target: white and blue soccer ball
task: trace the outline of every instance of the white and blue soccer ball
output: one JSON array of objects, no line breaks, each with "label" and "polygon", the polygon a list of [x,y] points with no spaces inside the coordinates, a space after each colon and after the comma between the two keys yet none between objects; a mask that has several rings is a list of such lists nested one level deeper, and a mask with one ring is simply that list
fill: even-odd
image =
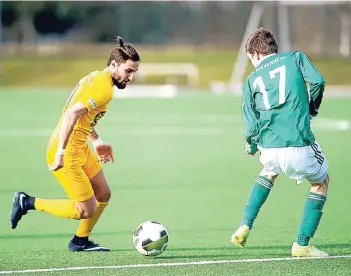
[{"label": "white and blue soccer ball", "polygon": [[168,244],[169,236],[168,232],[164,225],[156,221],[146,221],[138,225],[133,235],[133,242],[134,246],[141,255],[148,256],[156,256],[162,253],[166,249]]}]

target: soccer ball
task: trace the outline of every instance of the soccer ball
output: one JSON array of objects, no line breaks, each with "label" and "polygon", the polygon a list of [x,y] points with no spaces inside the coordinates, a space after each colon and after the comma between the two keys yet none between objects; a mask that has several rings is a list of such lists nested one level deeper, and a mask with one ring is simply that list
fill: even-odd
[{"label": "soccer ball", "polygon": [[138,252],[146,256],[156,256],[160,254],[167,248],[169,235],[167,230],[166,230],[165,226],[158,222],[154,221],[146,221],[138,225],[133,235],[133,243]]}]

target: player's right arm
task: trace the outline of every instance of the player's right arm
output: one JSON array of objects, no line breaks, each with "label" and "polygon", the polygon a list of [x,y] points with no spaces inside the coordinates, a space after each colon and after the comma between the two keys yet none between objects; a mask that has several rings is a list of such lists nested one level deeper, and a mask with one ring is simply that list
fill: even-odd
[{"label": "player's right arm", "polygon": [[249,79],[247,79],[244,84],[243,89],[243,106],[242,104],[243,119],[245,126],[245,130],[246,148],[246,152],[250,154],[254,154],[257,152],[257,148],[256,144],[252,141],[252,137],[256,135],[258,135],[257,134],[259,130],[259,125],[257,117],[257,112],[255,109],[255,105],[253,97],[251,91],[249,81]]},{"label": "player's right arm", "polygon": [[79,102],[72,106],[72,107],[65,111],[63,117],[59,134],[59,138],[58,147],[56,154],[54,163],[48,168],[51,170],[56,171],[62,168],[64,164],[63,158],[66,147],[70,136],[77,121],[79,117],[87,113],[88,111],[85,106],[85,105]]},{"label": "player's right arm", "polygon": [[[67,108],[68,107],[64,113],[59,134],[59,138],[58,147],[56,154],[54,163],[48,167],[49,169],[54,171],[58,170],[64,166],[64,159],[63,161],[64,154],[69,138],[78,119],[78,118],[94,109],[99,107],[105,104],[110,100],[110,96],[108,93],[104,93],[106,88],[100,80],[98,79],[94,81],[93,75],[86,78],[82,79],[73,92],[66,104]],[[77,102],[70,107],[70,102],[79,93],[83,91],[82,95]]]},{"label": "player's right arm", "polygon": [[65,111],[62,122],[60,130],[59,137],[58,149],[65,149],[67,145],[68,141],[68,140],[79,117],[80,117],[88,112],[87,107],[86,109],[85,105],[80,102],[79,102],[75,104],[71,107],[71,108]]},{"label": "player's right arm", "polygon": [[316,68],[309,59],[304,53],[300,51],[296,53],[299,67],[303,75],[304,80],[310,84],[310,91],[309,89],[310,96],[309,111],[311,116],[313,117],[317,116],[319,107],[320,107],[322,101],[325,85],[325,81],[322,75]]}]

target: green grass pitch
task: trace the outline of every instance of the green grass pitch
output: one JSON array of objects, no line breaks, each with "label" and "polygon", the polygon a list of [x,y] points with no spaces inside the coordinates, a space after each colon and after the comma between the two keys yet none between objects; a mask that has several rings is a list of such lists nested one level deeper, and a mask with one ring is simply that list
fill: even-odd
[{"label": "green grass pitch", "polygon": [[[60,271],[27,272],[31,275],[270,275],[351,275],[351,258],[303,260],[275,259],[290,257],[290,247],[295,238],[309,186],[305,180],[300,186],[283,176],[278,179],[254,226],[253,231],[244,250],[230,245],[230,237],[240,222],[243,208],[255,176],[261,169],[257,158],[244,154],[243,126],[241,120],[241,97],[204,94],[185,95],[172,99],[114,99],[107,114],[99,123],[97,129],[104,140],[113,143],[116,154],[115,164],[104,164],[105,173],[112,188],[112,201],[91,235],[91,239],[112,249],[110,253],[70,253],[67,249],[68,242],[75,232],[78,222],[59,218],[40,212],[32,212],[23,218],[16,230],[11,230],[8,222],[13,193],[19,189],[40,197],[62,198],[66,195],[48,170],[45,160],[45,150],[49,133],[55,126],[61,109],[70,91],[61,90],[31,91],[8,90],[1,88],[2,106],[1,110],[0,149],[1,174],[0,197],[0,274],[29,269],[64,268]],[[350,159],[351,115],[350,111],[351,99],[325,98],[318,118],[313,121],[315,133],[329,160],[331,180],[329,193],[320,226],[312,242],[334,256],[351,255],[351,203]],[[158,257],[143,257],[132,246],[132,234],[135,227],[143,221],[152,219],[162,222],[170,233],[169,248]],[[68,267],[103,267],[83,270],[67,270]],[[232,263],[222,263],[223,260],[245,260]],[[154,266],[176,262],[177,266]],[[267,259],[265,261],[248,261],[252,259]],[[148,263],[150,267],[134,266]],[[220,262],[207,264],[201,261]]]}]

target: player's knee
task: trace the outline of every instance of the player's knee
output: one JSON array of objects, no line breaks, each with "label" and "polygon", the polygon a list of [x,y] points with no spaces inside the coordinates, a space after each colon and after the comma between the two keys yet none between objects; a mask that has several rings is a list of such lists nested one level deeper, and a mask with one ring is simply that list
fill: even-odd
[{"label": "player's knee", "polygon": [[325,189],[327,189],[329,185],[329,181],[330,181],[328,174],[325,179],[319,184]]},{"label": "player's knee", "polygon": [[81,215],[81,219],[86,219],[92,217],[92,216],[96,211],[97,208],[95,198],[91,198],[91,199],[87,201],[82,204],[79,204],[78,207],[79,210]]},{"label": "player's knee", "polygon": [[312,186],[310,191],[318,194],[327,195],[328,188],[330,179],[328,175],[327,175],[325,179],[322,182],[318,183],[313,183],[311,184]]},{"label": "player's knee", "polygon": [[269,179],[272,183],[273,185],[274,183],[274,182],[278,176],[279,175],[263,175],[265,178]]},{"label": "player's knee", "polygon": [[93,215],[85,211],[81,211],[81,219],[87,219],[91,217]]},{"label": "player's knee", "polygon": [[81,210],[80,209],[81,213],[81,219],[86,219],[92,217],[93,215],[96,211],[96,205],[95,208],[89,208]]},{"label": "player's knee", "polygon": [[272,184],[274,184],[274,181],[277,179],[278,175],[273,175],[275,176],[271,176],[270,181],[271,179]]},{"label": "player's knee", "polygon": [[327,176],[324,180],[323,183],[327,188],[329,185],[330,179],[328,174]]},{"label": "player's knee", "polygon": [[100,192],[101,193],[95,194],[95,196],[97,201],[100,202],[108,202],[110,200],[111,196],[111,191],[109,188],[105,190]]}]

